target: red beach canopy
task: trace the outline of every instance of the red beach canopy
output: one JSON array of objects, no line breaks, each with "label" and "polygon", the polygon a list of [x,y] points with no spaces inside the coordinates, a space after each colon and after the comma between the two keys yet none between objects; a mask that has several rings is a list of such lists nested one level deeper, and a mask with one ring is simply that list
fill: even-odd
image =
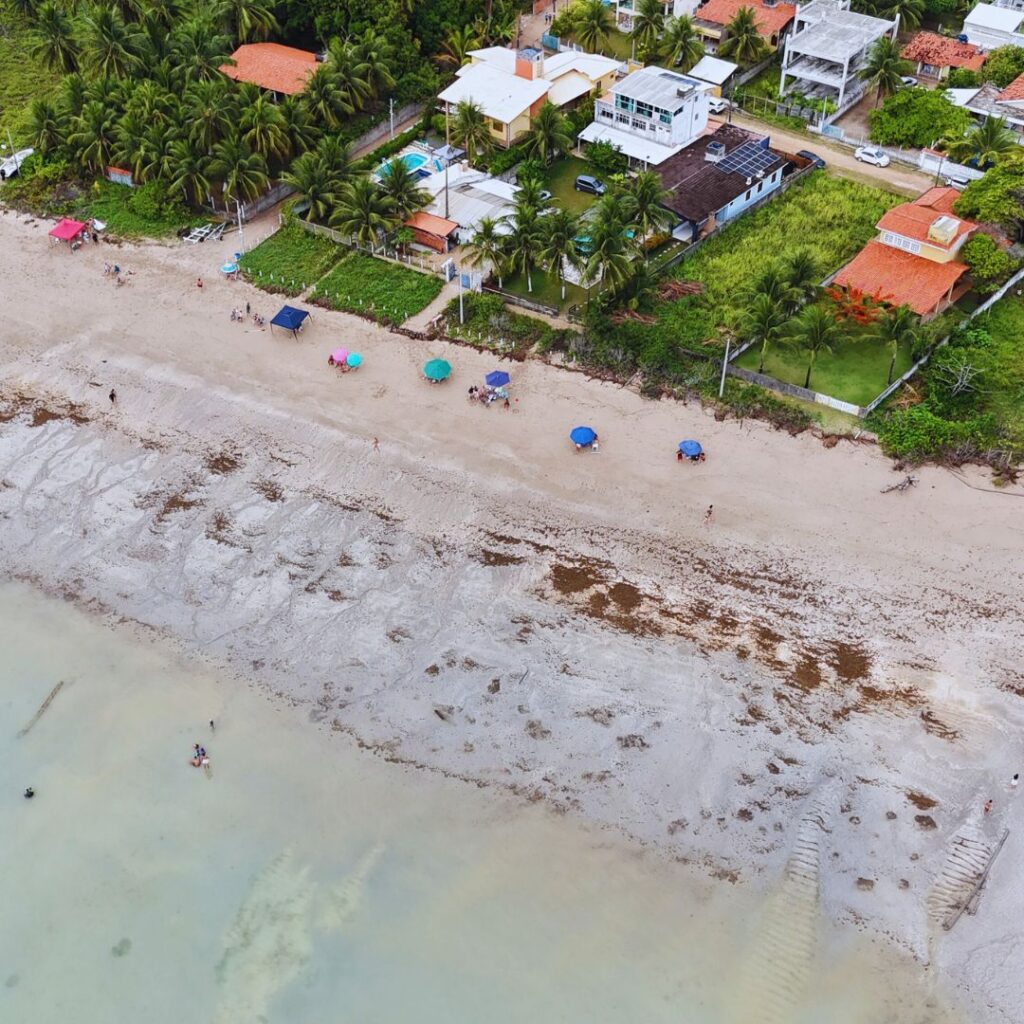
[{"label": "red beach canopy", "polygon": [[49,232],[50,236],[63,241],[70,241],[85,229],[86,225],[82,222],[65,218],[62,218]]}]

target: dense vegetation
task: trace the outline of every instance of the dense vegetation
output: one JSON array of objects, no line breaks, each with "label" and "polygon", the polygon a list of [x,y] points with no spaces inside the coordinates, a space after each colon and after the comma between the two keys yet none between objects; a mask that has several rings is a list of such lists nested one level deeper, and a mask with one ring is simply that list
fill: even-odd
[{"label": "dense vegetation", "polygon": [[463,322],[460,322],[459,299],[454,299],[445,311],[444,330],[447,335],[469,342],[476,346],[520,358],[533,350],[542,353],[555,349],[567,348],[574,332],[554,328],[542,320],[509,311],[500,296],[483,294],[465,294],[463,298]]},{"label": "dense vegetation", "polygon": [[904,88],[890,95],[881,106],[870,113],[869,118],[871,139],[879,144],[914,147],[932,146],[939,140],[963,136],[970,123],[970,115],[965,109],[957,107],[939,90],[928,90],[921,88]]},{"label": "dense vegetation", "polygon": [[401,324],[409,317],[421,311],[440,293],[442,286],[441,278],[356,253],[351,253],[343,258],[317,285],[312,297],[314,302],[332,309],[359,313],[383,323]]},{"label": "dense vegetation", "polygon": [[336,243],[308,232],[295,223],[284,226],[242,257],[241,268],[244,275],[265,290],[280,292],[293,296],[301,293],[317,281],[340,259],[344,252]]}]

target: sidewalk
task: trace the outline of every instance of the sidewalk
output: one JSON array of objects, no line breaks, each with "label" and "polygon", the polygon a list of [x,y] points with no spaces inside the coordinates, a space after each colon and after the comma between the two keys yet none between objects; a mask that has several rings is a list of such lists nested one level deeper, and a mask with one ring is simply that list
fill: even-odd
[{"label": "sidewalk", "polygon": [[415,331],[424,332],[428,329],[432,320],[445,310],[450,301],[458,295],[459,286],[457,279],[446,283],[436,298],[426,307],[418,313],[406,320],[402,326],[407,329]]}]

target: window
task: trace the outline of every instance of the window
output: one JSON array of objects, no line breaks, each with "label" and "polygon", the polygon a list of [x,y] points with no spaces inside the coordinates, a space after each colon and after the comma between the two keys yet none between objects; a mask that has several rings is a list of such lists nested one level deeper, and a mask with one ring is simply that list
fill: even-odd
[{"label": "window", "polygon": [[599,107],[597,111],[599,117],[611,120],[614,116],[612,111],[606,107]]},{"label": "window", "polygon": [[628,115],[623,113],[616,113],[615,117],[615,121],[618,123],[623,124],[628,126],[630,122],[630,119]]},{"label": "window", "polygon": [[642,119],[636,118],[632,118],[632,127],[641,131],[646,131],[649,126],[648,122]]},{"label": "window", "polygon": [[504,132],[505,128],[505,124],[501,121],[497,119],[491,118],[491,126],[494,131]]},{"label": "window", "polygon": [[659,115],[659,119],[663,124],[667,125],[671,125],[672,121],[672,115],[666,112],[661,112]]},{"label": "window", "polygon": [[921,243],[892,232],[887,231],[882,233],[881,241],[885,244],[915,254],[920,254],[921,248]]},{"label": "window", "polygon": [[746,201],[750,200],[752,194],[751,190],[749,190],[745,193],[744,200]]},{"label": "window", "polygon": [[638,101],[636,104],[636,113],[644,117],[651,117],[653,113],[653,107],[649,104]]},{"label": "window", "polygon": [[615,105],[617,109],[631,112],[634,108],[634,102],[632,98],[621,95],[616,95],[615,100]]},{"label": "window", "polygon": [[762,192],[764,183],[762,180],[761,182],[759,182],[756,190],[759,194]]}]

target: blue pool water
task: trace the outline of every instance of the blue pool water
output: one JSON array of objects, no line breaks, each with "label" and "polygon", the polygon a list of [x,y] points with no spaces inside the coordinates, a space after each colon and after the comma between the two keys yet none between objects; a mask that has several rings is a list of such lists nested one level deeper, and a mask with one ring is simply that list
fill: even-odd
[{"label": "blue pool water", "polygon": [[[428,161],[428,157],[424,154],[417,152],[409,152],[394,159],[401,160],[409,171],[414,172],[422,168]],[[376,173],[379,175],[384,172],[390,161],[384,161],[379,166]]]}]

